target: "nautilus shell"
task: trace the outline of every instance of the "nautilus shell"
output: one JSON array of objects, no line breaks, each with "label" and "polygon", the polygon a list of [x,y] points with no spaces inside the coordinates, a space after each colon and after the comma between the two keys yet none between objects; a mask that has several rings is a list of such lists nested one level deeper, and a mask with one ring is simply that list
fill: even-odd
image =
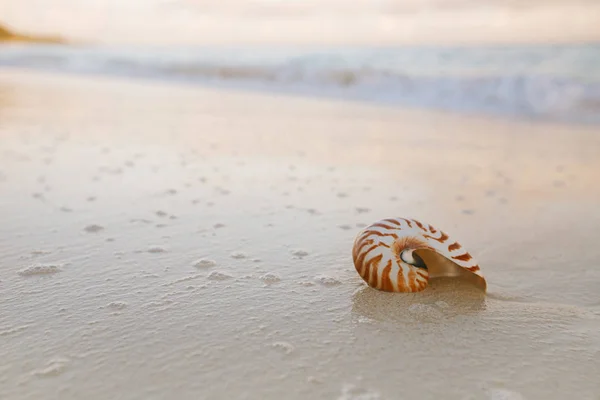
[{"label": "nautilus shell", "polygon": [[358,273],[369,286],[387,292],[418,292],[424,290],[428,285],[430,278],[443,277],[461,277],[470,281],[485,291],[487,286],[478,264],[470,254],[456,241],[450,238],[448,234],[427,224],[422,223],[414,219],[398,218],[389,218],[376,222],[365,228],[357,235],[353,247],[353,257],[354,265]]}]

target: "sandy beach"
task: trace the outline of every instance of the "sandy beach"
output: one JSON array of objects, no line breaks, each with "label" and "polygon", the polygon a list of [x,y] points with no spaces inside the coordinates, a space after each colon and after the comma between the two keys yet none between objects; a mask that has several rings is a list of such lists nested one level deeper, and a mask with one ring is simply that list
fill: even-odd
[{"label": "sandy beach", "polygon": [[[4,69],[0,71],[0,398],[4,400],[53,399],[461,399],[600,399],[600,185],[600,136],[597,127],[522,122],[403,109],[348,102],[209,89],[113,78],[65,76]],[[352,266],[352,241],[363,226],[387,217],[415,218],[451,233],[477,259],[489,286],[485,296],[458,280],[440,281],[418,294],[387,294],[367,287]]]}]

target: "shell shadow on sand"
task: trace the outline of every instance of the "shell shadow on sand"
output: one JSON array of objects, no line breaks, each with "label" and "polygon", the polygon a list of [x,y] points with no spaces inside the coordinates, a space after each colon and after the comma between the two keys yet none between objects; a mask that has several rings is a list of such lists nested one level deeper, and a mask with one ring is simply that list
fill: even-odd
[{"label": "shell shadow on sand", "polygon": [[355,292],[353,296],[352,313],[377,321],[428,322],[443,320],[460,315],[475,314],[485,310],[486,304],[486,294],[483,290],[467,280],[448,277],[432,278],[427,288],[419,293],[391,293],[374,289],[366,285]]}]

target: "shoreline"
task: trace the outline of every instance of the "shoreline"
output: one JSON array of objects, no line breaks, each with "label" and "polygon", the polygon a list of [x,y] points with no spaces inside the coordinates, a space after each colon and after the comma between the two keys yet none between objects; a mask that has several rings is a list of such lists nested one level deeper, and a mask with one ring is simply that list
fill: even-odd
[{"label": "shoreline", "polygon": [[228,81],[214,82],[184,79],[175,77],[159,76],[135,76],[128,74],[124,74],[105,72],[70,71],[50,70],[44,68],[1,65],[0,70],[15,74],[28,73],[34,75],[54,75],[58,77],[71,77],[89,79],[122,80],[152,86],[153,84],[173,86],[175,88],[184,88],[255,95],[275,96],[290,99],[298,99],[330,101],[348,104],[363,105],[392,110],[422,112],[429,112],[436,114],[461,116],[468,118],[482,118],[499,122],[503,121],[530,124],[544,124],[591,128],[600,126],[600,121],[590,121],[573,118],[551,118],[546,115],[516,114],[508,112],[461,109],[452,109],[444,106],[428,105],[411,105],[396,101],[347,97],[330,93],[318,93],[290,88],[260,86],[262,83],[226,82]]},{"label": "shoreline", "polygon": [[[545,143],[546,148],[556,151],[563,149],[573,156],[584,151],[586,158],[596,148],[600,148],[600,137],[595,126],[575,124],[564,124],[551,121],[542,121],[502,118],[478,114],[468,115],[445,110],[434,110],[422,108],[407,108],[325,97],[297,96],[292,94],[217,88],[174,83],[166,81],[113,76],[59,73],[14,68],[0,68],[0,82],[7,81],[18,86],[34,88],[38,86],[48,90],[65,85],[75,88],[89,86],[103,90],[103,85],[113,90],[118,90],[122,86],[126,92],[135,91],[151,93],[157,91],[166,94],[172,93],[184,95],[191,98],[219,98],[226,102],[243,103],[256,101],[267,104],[277,104],[283,100],[285,112],[293,112],[295,107],[322,107],[330,112],[361,115],[365,114],[367,119],[375,118],[382,119],[382,123],[397,123],[401,121],[407,121],[422,130],[423,140],[433,143],[437,139],[441,146],[455,147],[458,142],[470,147],[488,151],[495,146],[505,146],[509,141],[520,142],[529,149],[535,149],[538,143]],[[441,128],[453,132],[452,136],[441,136],[436,130]],[[589,189],[581,182],[573,182],[581,193]],[[400,131],[398,140],[416,133]],[[464,126],[470,129],[458,132],[456,128]],[[352,154],[348,161],[353,160],[358,154]],[[343,137],[343,132],[334,136]],[[538,170],[539,174],[544,174],[543,170]],[[266,149],[254,149],[261,152]],[[369,162],[375,161],[370,157]],[[410,140],[419,140],[415,137]]]}]

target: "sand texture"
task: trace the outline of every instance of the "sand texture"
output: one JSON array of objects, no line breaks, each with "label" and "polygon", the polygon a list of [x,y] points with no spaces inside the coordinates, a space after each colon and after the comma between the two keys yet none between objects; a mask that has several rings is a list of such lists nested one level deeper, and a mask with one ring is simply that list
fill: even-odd
[{"label": "sand texture", "polygon": [[[45,75],[5,70],[0,73],[0,400],[141,399],[600,399],[600,137],[598,128],[519,123],[345,103],[114,80]],[[489,286],[486,296],[457,280],[440,280],[419,294],[389,294],[368,288],[353,268],[351,253],[353,239],[362,226],[387,217],[411,217],[449,232],[478,260]]]}]

